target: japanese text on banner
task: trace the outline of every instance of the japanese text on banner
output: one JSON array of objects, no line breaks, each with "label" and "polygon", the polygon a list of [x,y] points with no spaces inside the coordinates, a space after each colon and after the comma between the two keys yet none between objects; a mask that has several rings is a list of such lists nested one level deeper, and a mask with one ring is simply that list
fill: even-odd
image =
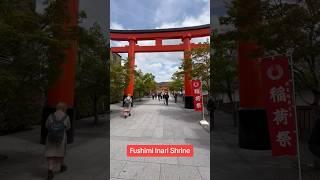
[{"label": "japanese text on banner", "polygon": [[295,123],[294,110],[292,100],[292,80],[290,74],[288,60],[286,57],[276,57],[273,59],[267,58],[262,60],[262,70],[263,74],[262,78],[264,86],[265,104],[268,119],[270,139],[272,147],[272,152],[273,156],[288,155],[296,155],[296,130]]},{"label": "japanese text on banner", "polygon": [[202,88],[201,81],[199,80],[192,80],[193,95],[194,99],[194,107],[195,111],[201,111],[203,110],[202,97],[202,90],[201,86]]}]

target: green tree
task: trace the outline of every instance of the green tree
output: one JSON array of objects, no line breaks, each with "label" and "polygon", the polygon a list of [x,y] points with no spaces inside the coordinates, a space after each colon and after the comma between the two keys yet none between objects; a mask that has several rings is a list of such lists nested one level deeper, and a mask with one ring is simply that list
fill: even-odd
[{"label": "green tree", "polygon": [[222,34],[213,33],[212,38],[212,42],[211,47],[213,50],[212,57],[213,83],[212,88],[214,93],[226,93],[228,98],[231,103],[235,102],[233,98],[234,93],[238,79],[237,78],[238,76],[236,56],[236,44],[234,40],[230,40],[226,35]]},{"label": "green tree", "polygon": [[11,132],[9,131],[22,129],[39,122],[46,92],[48,87],[55,81],[60,72],[57,67],[63,62],[64,56],[64,48],[68,47],[67,40],[69,39],[68,34],[62,33],[65,14],[65,7],[60,4],[64,1],[57,1],[46,8],[43,15],[37,14],[33,9],[26,6],[20,6],[26,3],[26,0],[17,1],[3,0],[0,3],[0,88],[0,131]]},{"label": "green tree", "polygon": [[232,108],[234,123],[235,127],[237,125],[236,116],[237,109],[234,98],[233,99],[236,88],[236,85],[238,81],[238,72],[237,67],[238,69],[236,58],[236,44],[234,40],[230,39],[229,35],[219,34],[214,32],[211,37],[211,47],[213,51],[211,56],[212,60],[212,89],[213,94],[227,94],[229,101],[232,105],[233,109]]},{"label": "green tree", "polygon": [[143,74],[141,70],[137,70],[139,71],[135,71],[135,75],[134,88],[134,97],[139,98],[141,101],[141,94],[144,93],[145,88],[144,90]]},{"label": "green tree", "polygon": [[210,80],[210,45],[208,41],[207,42],[201,43],[199,43],[199,47],[197,48],[192,49],[190,53],[191,53],[192,65],[192,70],[191,74],[193,78],[200,79],[202,80],[203,84],[203,90],[209,90]]},{"label": "green tree", "polygon": [[127,72],[127,61],[126,59],[124,65],[118,64],[111,64],[110,67],[111,72],[110,73],[110,86],[111,102],[115,102],[121,99],[123,94],[122,93],[123,89],[126,87],[127,87],[129,79],[129,75]]},{"label": "green tree", "polygon": [[154,91],[156,88],[155,76],[151,73],[146,73],[142,76],[144,77],[142,78],[144,83],[145,93],[149,93],[150,91]]},{"label": "green tree", "polygon": [[140,98],[147,94],[151,91],[155,90],[156,88],[156,83],[154,79],[155,77],[153,74],[149,73],[144,74],[141,70],[137,70],[139,71],[135,71],[135,81],[134,85],[135,97],[137,94],[140,100],[142,99]]},{"label": "green tree", "polygon": [[203,43],[199,43],[199,45],[197,48],[193,48],[190,52],[186,52],[190,55],[190,60],[182,60],[179,73],[182,73],[189,72],[191,76],[191,78],[202,79],[203,86],[203,90],[209,90],[210,82],[210,48],[209,43],[208,41]]},{"label": "green tree", "polygon": [[172,75],[171,80],[172,80],[169,85],[169,90],[172,91],[181,91],[182,93],[183,85],[183,74],[179,71],[176,72]]},{"label": "green tree", "polygon": [[[244,14],[244,11],[239,10],[239,3],[244,0],[233,0],[229,7],[228,16],[220,18],[222,24],[232,25],[236,28],[234,32],[237,40],[249,39],[257,43],[264,55],[284,54],[288,53],[288,50],[293,50],[293,56],[296,90],[296,91],[307,90],[311,91],[313,95],[313,100],[309,103],[318,108],[320,101],[320,28],[319,23],[320,25],[320,2],[316,0],[306,0],[298,4],[288,3],[284,1],[278,1],[264,0],[261,4],[257,4],[260,10],[255,17],[258,17],[260,23],[255,23],[255,25],[251,27],[247,20],[253,17],[253,15]],[[238,31],[241,29],[241,25],[247,23],[246,31]]]},{"label": "green tree", "polygon": [[106,100],[107,96],[108,86],[107,82],[108,74],[108,60],[106,59],[108,51],[107,50],[107,41],[105,37],[102,33],[99,25],[95,23],[89,30],[82,29],[80,33],[80,46],[79,53],[80,57],[78,62],[77,81],[77,91],[78,97],[77,99],[79,104],[91,104],[92,110],[94,117],[94,124],[98,124],[98,120],[99,106]]}]

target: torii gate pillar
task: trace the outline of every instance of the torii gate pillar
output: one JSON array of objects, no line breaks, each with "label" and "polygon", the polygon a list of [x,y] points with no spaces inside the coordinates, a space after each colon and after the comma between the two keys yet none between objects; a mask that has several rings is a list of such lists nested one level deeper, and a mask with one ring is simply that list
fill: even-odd
[{"label": "torii gate pillar", "polygon": [[[49,87],[47,97],[47,101],[44,109],[43,109],[41,125],[41,138],[40,143],[45,144],[47,132],[45,125],[45,121],[50,114],[56,110],[56,105],[60,102],[66,103],[68,107],[67,112],[70,118],[71,124],[71,129],[67,132],[68,138],[67,137],[68,143],[73,143],[74,127],[74,123],[75,113],[74,104],[75,76],[77,53],[77,40],[70,40],[69,43],[70,43],[69,47],[65,51],[65,60],[60,67],[61,73],[57,80],[53,85]],[[68,33],[70,30],[68,29],[74,29],[78,24],[78,18],[79,0],[66,0],[67,14],[68,14],[65,20],[65,24],[64,33]]]},{"label": "torii gate pillar", "polygon": [[191,49],[191,42],[190,44],[191,39],[191,35],[189,33],[188,35],[183,37],[184,51],[184,60],[186,65],[187,65],[184,70],[185,70],[184,77],[185,97],[184,95],[185,103],[185,108],[189,109],[193,109],[194,108],[193,101],[193,95],[191,83],[191,77],[190,73],[192,68],[191,61],[191,57],[190,53]]},{"label": "torii gate pillar", "polygon": [[[263,150],[270,149],[270,145],[267,115],[264,107],[263,92],[263,86],[261,78],[261,73],[259,63],[254,55],[255,54],[260,54],[258,44],[249,40],[241,40],[238,45],[239,78],[240,82],[239,93],[240,98],[239,121],[239,147],[248,149]],[[261,1],[259,0],[240,0],[238,10],[243,17],[241,18],[247,18],[251,21],[244,21],[239,26],[239,30],[242,32],[246,32],[250,27],[260,23],[261,19],[260,13]]]},{"label": "torii gate pillar", "polygon": [[137,41],[134,37],[133,37],[129,39],[128,60],[129,70],[129,83],[127,87],[124,91],[124,95],[127,96],[129,93],[132,97],[134,94],[134,78],[135,60],[135,48]]}]

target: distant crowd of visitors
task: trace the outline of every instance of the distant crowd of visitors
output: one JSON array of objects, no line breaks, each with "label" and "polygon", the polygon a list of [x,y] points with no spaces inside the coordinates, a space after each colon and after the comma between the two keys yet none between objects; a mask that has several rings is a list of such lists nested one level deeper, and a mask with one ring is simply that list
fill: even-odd
[{"label": "distant crowd of visitors", "polygon": [[[163,99],[164,100],[164,104],[168,105],[169,103],[168,104],[169,97],[169,93],[167,92],[161,92],[157,93],[152,93],[151,95],[153,100],[156,99],[160,100],[159,101]],[[177,103],[177,99],[178,95],[177,93],[173,93],[174,101],[176,103]]]}]

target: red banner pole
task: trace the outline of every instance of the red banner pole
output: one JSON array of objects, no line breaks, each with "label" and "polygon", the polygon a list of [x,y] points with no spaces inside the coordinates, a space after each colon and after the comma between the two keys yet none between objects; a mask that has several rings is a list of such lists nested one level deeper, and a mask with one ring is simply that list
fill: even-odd
[{"label": "red banner pole", "polygon": [[296,132],[297,150],[297,157],[299,173],[299,180],[302,180],[302,176],[301,161],[300,143],[299,138],[299,132],[298,123],[296,107],[295,87],[294,79],[293,62],[293,50],[289,55],[289,60],[291,72],[292,90],[292,98],[294,110],[295,124],[296,128]]},{"label": "red banner pole", "polygon": [[202,80],[202,76],[200,79],[201,85],[201,90],[202,104],[202,112],[203,118],[201,119],[205,121],[206,119],[205,120],[204,109],[203,96]]}]

